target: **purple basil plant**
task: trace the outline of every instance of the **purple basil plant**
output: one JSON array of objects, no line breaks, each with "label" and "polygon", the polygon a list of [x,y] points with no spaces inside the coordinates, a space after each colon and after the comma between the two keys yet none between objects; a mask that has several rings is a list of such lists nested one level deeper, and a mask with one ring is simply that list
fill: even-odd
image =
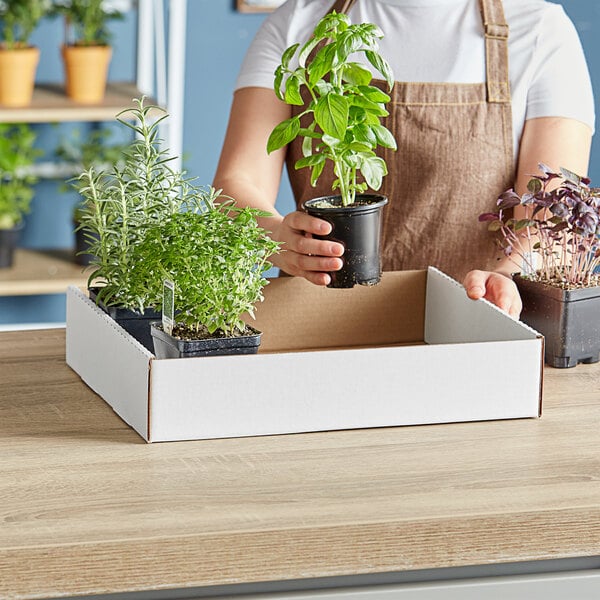
[{"label": "purple basil plant", "polygon": [[[598,277],[594,274],[600,263],[600,188],[589,188],[590,180],[563,168],[557,173],[544,164],[539,164],[541,175],[533,176],[528,185],[528,191],[520,196],[512,189],[505,192],[497,199],[498,212],[480,214],[479,221],[488,223],[488,230],[496,233],[498,242],[503,251],[529,279],[561,286],[581,286],[598,285]],[[512,216],[516,206],[524,206],[528,218],[517,219]]]}]

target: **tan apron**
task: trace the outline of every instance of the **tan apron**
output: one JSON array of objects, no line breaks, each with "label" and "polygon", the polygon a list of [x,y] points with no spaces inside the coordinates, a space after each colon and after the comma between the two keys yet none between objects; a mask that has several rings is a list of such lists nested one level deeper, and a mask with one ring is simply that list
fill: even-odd
[{"label": "tan apron", "polygon": [[[494,209],[496,198],[514,183],[511,104],[508,71],[508,32],[501,0],[479,0],[485,35],[486,82],[478,84],[396,82],[387,107],[390,113],[383,123],[394,133],[398,146],[397,152],[385,149],[378,153],[386,160],[389,172],[380,191],[390,199],[383,212],[382,262],[384,271],[418,269],[435,266],[459,280],[472,268],[493,270],[498,256],[492,236],[478,220],[478,214]],[[286,159],[288,173],[298,208],[305,199],[331,194],[332,169],[325,170],[315,189],[311,187],[309,169],[295,170],[293,164],[302,156],[301,140],[297,139],[288,148]],[[337,0],[330,10],[347,13],[354,0]],[[372,83],[385,89],[385,82],[377,80]],[[302,107],[293,107],[296,115]]]}]

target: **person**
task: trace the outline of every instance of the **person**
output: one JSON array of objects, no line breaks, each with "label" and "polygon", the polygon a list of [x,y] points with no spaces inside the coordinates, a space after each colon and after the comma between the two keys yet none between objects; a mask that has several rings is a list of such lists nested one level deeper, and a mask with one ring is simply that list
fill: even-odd
[{"label": "person", "polygon": [[494,209],[497,196],[512,186],[521,194],[540,163],[567,168],[582,175],[587,173],[595,114],[590,78],[577,32],[560,5],[539,0],[288,0],[265,20],[247,52],[237,80],[228,126],[213,185],[236,199],[241,206],[255,206],[272,214],[260,222],[285,249],[271,261],[286,274],[301,276],[318,285],[328,285],[330,272],[342,268],[342,245],[312,237],[330,232],[330,224],[297,210],[283,216],[274,209],[284,163],[288,162],[288,172],[298,209],[305,198],[328,194],[330,180],[311,190],[308,173],[292,168],[298,149],[295,142],[269,156],[265,150],[269,134],[278,123],[291,116],[291,107],[278,99],[273,89],[273,74],[286,47],[308,40],[316,23],[330,10],[347,13],[352,22],[375,22],[384,32],[379,51],[391,65],[396,81],[385,125],[394,132],[399,150],[386,156],[389,171],[381,191],[390,199],[384,213],[382,249],[383,271],[422,268],[433,265],[462,281],[470,298],[486,298],[516,318],[522,305],[510,273],[518,269],[507,259],[498,259],[491,234],[478,221],[478,214]]}]

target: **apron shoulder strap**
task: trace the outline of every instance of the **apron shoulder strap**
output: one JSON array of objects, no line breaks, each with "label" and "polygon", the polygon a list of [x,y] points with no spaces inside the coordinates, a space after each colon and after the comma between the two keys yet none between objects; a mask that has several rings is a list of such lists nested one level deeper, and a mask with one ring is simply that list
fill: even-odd
[{"label": "apron shoulder strap", "polygon": [[355,0],[336,0],[329,11],[330,12],[334,11],[338,13],[347,13],[355,3]]},{"label": "apron shoulder strap", "polygon": [[502,0],[480,0],[480,7],[483,23],[485,42],[487,101],[493,103],[510,103],[511,99],[509,79],[508,60],[508,40],[509,30],[504,13]]}]

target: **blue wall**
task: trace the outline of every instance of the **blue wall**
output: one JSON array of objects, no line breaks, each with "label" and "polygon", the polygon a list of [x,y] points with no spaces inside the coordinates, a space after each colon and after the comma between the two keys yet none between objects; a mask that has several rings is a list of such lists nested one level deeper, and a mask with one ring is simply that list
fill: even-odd
[{"label": "blue wall", "polygon": [[[240,63],[247,47],[263,19],[264,14],[240,14],[234,8],[234,0],[188,0],[185,119],[184,151],[186,169],[202,183],[210,183],[214,174],[227,123],[233,86]],[[36,248],[70,247],[72,243],[70,213],[76,198],[75,194],[60,192],[58,182],[46,181],[39,184],[23,238],[23,245]],[[600,116],[600,41],[596,33],[600,28],[600,2],[585,0],[562,0],[562,4],[579,31],[589,64],[596,96],[596,112]],[[21,298],[0,298],[0,323],[64,322],[64,295]],[[135,70],[135,26],[133,13],[123,21],[113,24],[116,60],[112,60],[110,78],[117,80],[133,79]],[[37,78],[44,81],[62,81],[62,68],[58,51],[62,33],[61,24],[57,21],[44,23],[35,34],[34,42],[43,50]],[[51,153],[61,135],[67,135],[72,128],[86,129],[91,125],[82,123],[70,125],[36,125],[40,147]],[[597,135],[593,145],[590,175],[595,184],[600,182],[600,142]],[[291,193],[286,180],[279,196],[280,211],[286,212],[292,208]],[[557,74],[557,85],[568,85],[568,74]]]}]

